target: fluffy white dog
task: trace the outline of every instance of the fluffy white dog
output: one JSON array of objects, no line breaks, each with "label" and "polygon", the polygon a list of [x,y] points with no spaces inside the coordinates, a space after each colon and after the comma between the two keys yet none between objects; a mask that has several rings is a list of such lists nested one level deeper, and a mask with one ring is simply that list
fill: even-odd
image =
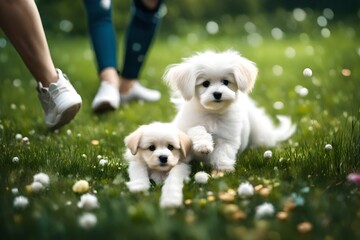
[{"label": "fluffy white dog", "polygon": [[196,157],[206,161],[219,171],[233,171],[236,159],[236,154],[249,146],[273,146],[277,143],[287,139],[294,133],[296,126],[292,125],[290,118],[278,115],[279,126],[275,127],[271,120],[262,109],[258,108],[248,96],[254,85],[258,71],[256,65],[233,50],[228,50],[223,52],[206,51],[185,59],[181,63],[170,65],[164,75],[164,79],[175,92],[180,92],[183,100],[178,106],[178,112],[173,122],[177,127],[187,133],[193,142],[193,147]]},{"label": "fluffy white dog", "polygon": [[129,166],[128,170],[130,181],[126,184],[131,192],[136,192],[147,191],[150,187],[150,178],[157,183],[164,183],[161,196],[160,203],[160,207],[177,207],[182,205],[183,195],[182,191],[184,179],[190,175],[190,168],[186,161],[186,157],[191,148],[191,140],[187,135],[170,123],[164,123],[157,122],[147,125],[143,125],[126,137],[124,141],[127,148],[124,156],[129,162]]}]

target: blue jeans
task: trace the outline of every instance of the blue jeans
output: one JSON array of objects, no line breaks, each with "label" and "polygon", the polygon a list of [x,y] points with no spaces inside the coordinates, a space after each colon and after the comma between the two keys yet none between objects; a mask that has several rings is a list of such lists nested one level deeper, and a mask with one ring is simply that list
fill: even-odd
[{"label": "blue jeans", "polygon": [[[125,51],[123,65],[120,71],[121,76],[128,79],[137,79],[141,68],[160,21],[159,11],[162,1],[160,0],[158,4],[154,10],[149,10],[142,2],[142,0],[134,0],[131,9],[131,18],[126,30],[125,39]],[[96,0],[83,0],[87,14],[88,27],[92,44],[96,57],[98,72],[100,72],[105,68],[109,67],[118,68],[116,35],[112,19],[112,6],[111,1],[109,7],[102,4],[106,1]]]}]

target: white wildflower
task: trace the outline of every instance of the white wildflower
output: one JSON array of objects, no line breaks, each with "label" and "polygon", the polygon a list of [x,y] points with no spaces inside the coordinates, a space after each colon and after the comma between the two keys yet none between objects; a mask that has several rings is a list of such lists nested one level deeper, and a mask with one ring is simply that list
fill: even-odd
[{"label": "white wildflower", "polygon": [[311,77],[312,75],[312,70],[309,68],[305,68],[303,71],[303,76],[307,77]]},{"label": "white wildflower", "polygon": [[258,218],[270,217],[274,215],[275,209],[274,211],[274,206],[270,203],[265,202],[265,203],[262,204],[256,207],[256,210],[255,217]]},{"label": "white wildflower", "polygon": [[99,162],[100,167],[101,166],[104,166],[108,164],[108,160],[104,159],[101,159]]},{"label": "white wildflower", "polygon": [[299,94],[299,96],[304,97],[308,95],[309,91],[308,89],[300,85],[297,85],[295,88],[295,92]]},{"label": "white wildflower", "polygon": [[269,159],[272,157],[272,151],[270,150],[268,150],[264,152],[264,158]]},{"label": "white wildflower", "polygon": [[15,139],[19,141],[23,138],[22,134],[18,133],[15,135]]},{"label": "white wildflower", "polygon": [[325,146],[325,150],[328,151],[332,150],[332,145],[330,144],[326,144]]},{"label": "white wildflower", "polygon": [[34,174],[33,180],[34,178],[34,182],[38,182],[42,184],[42,185],[46,187],[47,186],[49,185],[50,181],[49,176],[46,174],[41,172],[39,173],[35,175]]},{"label": "white wildflower", "polygon": [[21,143],[25,145],[29,145],[30,143],[29,138],[28,137],[24,137],[21,139]]},{"label": "white wildflower", "polygon": [[72,190],[77,193],[84,193],[88,191],[89,189],[89,183],[85,180],[80,180],[78,181],[73,185]]},{"label": "white wildflower", "polygon": [[31,190],[34,192],[39,192],[43,190],[45,189],[43,188],[45,188],[43,184],[39,182],[33,182],[31,185]]},{"label": "white wildflower", "polygon": [[237,190],[238,194],[241,198],[246,198],[250,197],[254,195],[254,188],[249,182],[245,182],[240,184]]},{"label": "white wildflower", "polygon": [[78,222],[81,227],[85,229],[89,229],[93,227],[97,224],[97,218],[95,214],[91,213],[84,213],[83,215],[79,217]]},{"label": "white wildflower", "polygon": [[83,208],[87,210],[91,210],[92,209],[97,208],[99,207],[98,202],[98,200],[96,196],[92,194],[87,193],[87,194],[82,195],[80,200],[77,205],[79,208]]},{"label": "white wildflower", "polygon": [[207,173],[203,171],[200,171],[196,173],[194,177],[196,182],[201,184],[205,184],[207,183],[209,178],[209,174],[207,174]]},{"label": "white wildflower", "polygon": [[17,195],[19,192],[18,188],[12,188],[11,190],[12,194]]},{"label": "white wildflower", "polygon": [[24,209],[29,203],[29,202],[28,198],[27,198],[23,196],[19,196],[15,198],[13,204],[13,205],[15,208],[19,208]]}]

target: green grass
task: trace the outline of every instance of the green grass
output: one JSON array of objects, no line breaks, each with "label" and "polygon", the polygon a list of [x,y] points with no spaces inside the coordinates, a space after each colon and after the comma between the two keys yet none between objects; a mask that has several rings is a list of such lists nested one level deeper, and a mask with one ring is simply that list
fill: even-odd
[{"label": "green grass", "polygon": [[[162,91],[162,100],[155,103],[132,103],[122,106],[118,111],[98,116],[91,113],[90,105],[98,85],[95,69],[87,37],[48,37],[55,64],[66,72],[83,98],[83,107],[75,120],[57,132],[50,132],[45,127],[41,108],[35,92],[35,83],[10,44],[0,51],[0,227],[4,239],[77,239],[89,238],[130,239],[345,239],[360,238],[360,192],[358,186],[346,181],[347,174],[360,170],[360,96],[359,92],[360,80],[359,32],[356,24],[335,22],[330,25],[331,37],[321,38],[319,27],[309,21],[294,29],[281,40],[274,40],[270,35],[271,24],[265,22],[260,29],[263,39],[261,46],[253,47],[247,42],[245,33],[234,32],[212,36],[199,32],[197,41],[189,41],[189,36],[162,36],[155,42],[141,76],[143,85]],[[263,154],[266,148],[250,149],[239,155],[235,172],[209,181],[205,186],[194,183],[193,174],[200,170],[211,171],[199,164],[193,163],[191,179],[185,186],[184,195],[192,203],[172,212],[159,209],[160,186],[153,186],[148,194],[132,194],[126,189],[127,165],[122,156],[124,149],[123,138],[140,125],[156,121],[171,121],[175,114],[175,110],[169,100],[168,88],[160,80],[166,66],[194,53],[208,48],[220,50],[231,48],[238,50],[246,57],[256,62],[260,71],[258,80],[251,95],[272,116],[279,114],[289,115],[298,126],[296,133],[290,140],[272,148],[273,155],[272,159],[264,159]],[[78,219],[85,211],[77,207],[80,196],[72,191],[72,186],[79,178],[88,180],[100,203],[100,208],[92,211],[97,217],[98,222],[94,228],[86,230],[79,226]],[[236,220],[228,215],[229,204],[219,199],[219,193],[231,189],[236,190],[240,183],[247,180],[255,186],[261,184],[273,190],[267,197],[257,193],[246,202],[238,197],[232,202],[246,214],[246,219]],[[275,216],[259,220],[254,218],[256,206],[268,201],[274,205],[276,213],[282,210],[290,198],[300,201],[286,221],[280,221]],[[46,172],[50,177],[50,186],[42,193],[30,193],[25,189],[37,172]],[[26,209],[21,210],[13,208],[13,188],[19,188],[19,194],[29,198],[30,203]],[[297,231],[297,225],[304,221],[312,223],[313,229],[310,233],[302,234]],[[294,90],[298,84],[310,90],[307,96],[301,97]],[[29,138],[31,144],[25,145],[14,137],[19,133]],[[301,74],[305,66],[313,69],[313,78],[307,78]],[[289,46],[296,50],[296,55],[292,58],[286,57],[285,51]],[[110,160],[108,166],[100,167],[98,154]],[[283,73],[277,77],[272,70],[274,65],[282,66]],[[279,110],[272,108],[275,101],[284,102],[284,108]],[[351,76],[344,76],[341,69],[351,69]],[[210,191],[216,196],[213,202],[206,197]],[[332,144],[333,150],[325,152],[325,144]],[[20,159],[18,163],[11,162],[15,156]],[[100,145],[93,145],[91,140],[98,140]]]}]

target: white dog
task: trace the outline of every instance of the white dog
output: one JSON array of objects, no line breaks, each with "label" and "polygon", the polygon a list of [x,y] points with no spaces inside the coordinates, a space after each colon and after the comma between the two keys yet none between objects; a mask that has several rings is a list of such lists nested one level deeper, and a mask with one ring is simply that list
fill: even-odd
[{"label": "white dog", "polygon": [[157,122],[147,125],[143,125],[126,137],[124,141],[127,148],[124,156],[129,162],[129,166],[128,170],[130,181],[126,184],[131,192],[136,192],[147,191],[150,187],[150,178],[157,183],[164,183],[160,203],[160,207],[177,207],[182,205],[183,195],[182,191],[184,179],[190,175],[190,168],[186,160],[187,153],[191,150],[191,140],[187,135],[170,123],[164,123]]},{"label": "white dog", "polygon": [[[199,53],[189,58],[184,59],[182,63],[170,65],[164,75],[164,79],[173,90],[180,93],[184,101],[178,106],[178,112],[173,122],[177,127],[187,133],[193,142],[193,147],[196,157],[201,158],[211,164],[218,171],[233,171],[238,151],[242,151],[249,146],[273,146],[277,143],[287,139],[294,133],[296,126],[292,125],[289,117],[278,116],[280,123],[277,128],[263,110],[257,107],[247,94],[252,90],[257,76],[258,70],[255,64],[242,56],[238,52],[231,50],[219,53],[211,51]],[[204,154],[196,154],[198,152]]]}]

